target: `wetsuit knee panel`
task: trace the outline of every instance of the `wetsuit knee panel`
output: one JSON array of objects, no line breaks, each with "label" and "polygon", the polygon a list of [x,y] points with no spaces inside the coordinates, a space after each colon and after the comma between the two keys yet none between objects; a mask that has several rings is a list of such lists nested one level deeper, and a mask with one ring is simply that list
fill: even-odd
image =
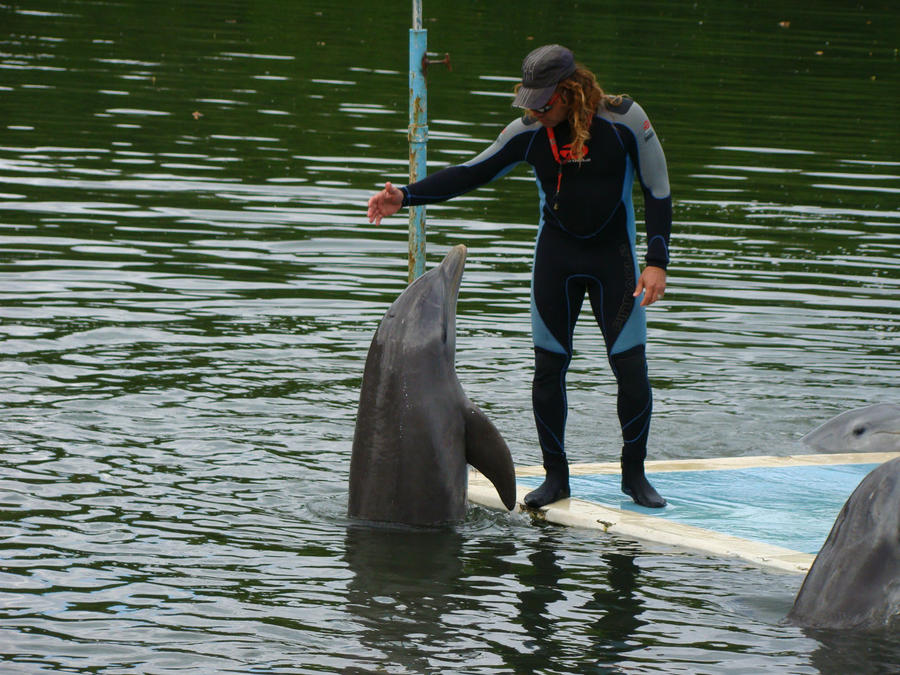
[{"label": "wetsuit knee panel", "polygon": [[552,383],[555,387],[559,384],[560,378],[564,376],[568,369],[571,359],[570,355],[551,352],[538,348],[535,349],[535,361],[534,380],[536,384],[541,383]]},{"label": "wetsuit knee panel", "polygon": [[644,344],[640,344],[630,348],[626,351],[614,354],[609,357],[611,368],[618,379],[647,379],[647,369],[646,350]]}]

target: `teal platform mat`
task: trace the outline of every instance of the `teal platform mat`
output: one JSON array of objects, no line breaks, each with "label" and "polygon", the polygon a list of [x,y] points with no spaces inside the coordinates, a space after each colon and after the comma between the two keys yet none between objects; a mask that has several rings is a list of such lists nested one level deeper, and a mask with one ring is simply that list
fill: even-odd
[{"label": "teal platform mat", "polygon": [[[573,475],[570,479],[572,497],[626,510],[634,511],[754,541],[767,543],[806,553],[816,554],[824,543],[843,505],[860,482],[878,464],[843,464],[822,466],[767,467],[700,471],[675,471],[648,473],[651,483],[669,503],[665,509],[650,509],[636,505],[620,492],[620,476],[604,474]],[[535,488],[543,481],[542,477],[519,477],[518,483]]]}]

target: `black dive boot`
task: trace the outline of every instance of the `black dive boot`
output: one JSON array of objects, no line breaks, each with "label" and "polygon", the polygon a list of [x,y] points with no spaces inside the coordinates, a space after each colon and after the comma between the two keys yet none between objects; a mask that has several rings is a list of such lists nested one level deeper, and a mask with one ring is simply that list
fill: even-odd
[{"label": "black dive boot", "polygon": [[639,455],[627,454],[623,452],[621,463],[622,472],[621,485],[622,492],[631,497],[636,504],[652,508],[661,508],[667,505],[666,500],[660,496],[647,479],[644,470],[644,458]]},{"label": "black dive boot", "polygon": [[541,486],[526,495],[524,499],[525,505],[531,508],[539,508],[551,503],[570,497],[568,462],[564,455],[560,460],[555,458],[549,462],[545,457],[544,464],[546,476]]}]

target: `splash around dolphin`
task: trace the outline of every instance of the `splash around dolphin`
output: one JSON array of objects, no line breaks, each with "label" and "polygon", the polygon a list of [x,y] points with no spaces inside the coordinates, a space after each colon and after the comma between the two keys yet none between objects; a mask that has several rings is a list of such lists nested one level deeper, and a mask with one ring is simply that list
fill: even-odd
[{"label": "splash around dolphin", "polygon": [[386,312],[373,338],[364,371],[350,467],[348,516],[364,520],[415,525],[437,525],[461,520],[465,514],[469,463],[493,482],[507,510],[515,506],[515,474],[510,450],[498,431],[482,411],[467,398],[456,375],[455,364],[457,298],[466,258],[466,246],[459,245],[450,250],[443,262],[410,284]]},{"label": "splash around dolphin", "polygon": [[815,629],[900,630],[900,457],[880,465],[865,477],[844,505],[825,543],[816,558],[800,589],[787,619],[789,623]]}]

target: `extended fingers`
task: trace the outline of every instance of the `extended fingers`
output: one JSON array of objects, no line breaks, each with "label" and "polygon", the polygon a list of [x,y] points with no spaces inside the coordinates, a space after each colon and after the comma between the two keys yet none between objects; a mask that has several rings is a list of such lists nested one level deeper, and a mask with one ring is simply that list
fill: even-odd
[{"label": "extended fingers", "polygon": [[642,300],[640,304],[642,306],[646,306],[650,305],[659,300],[664,296],[664,292],[660,291],[658,292],[646,291]]},{"label": "extended fingers", "polygon": [[380,225],[381,221],[385,216],[390,215],[389,209],[386,207],[390,200],[392,190],[397,190],[387,181],[384,189],[372,195],[368,201],[368,209],[367,213],[369,222],[373,222],[377,225]]},{"label": "extended fingers", "polygon": [[645,288],[644,296],[641,302],[641,306],[647,306],[663,298],[665,291],[665,284],[660,285],[647,285]]}]

